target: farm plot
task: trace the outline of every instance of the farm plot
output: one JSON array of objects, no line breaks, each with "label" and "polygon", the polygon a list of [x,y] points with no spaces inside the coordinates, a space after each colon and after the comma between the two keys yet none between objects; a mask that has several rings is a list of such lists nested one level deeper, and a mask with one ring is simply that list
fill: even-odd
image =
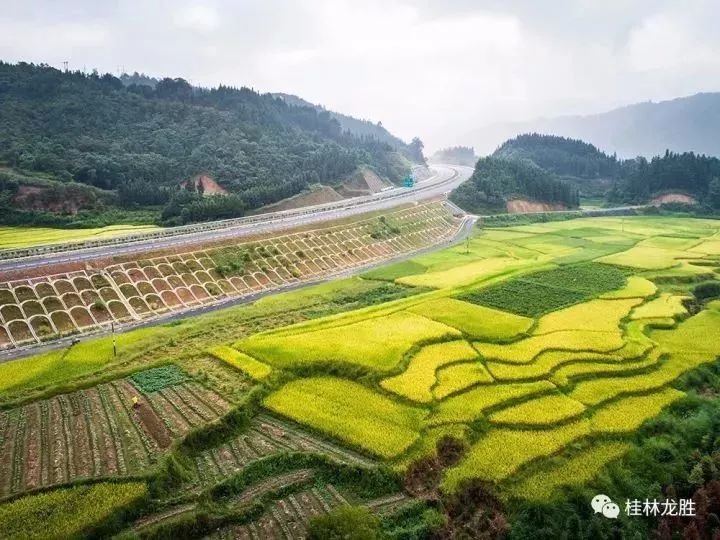
[{"label": "farm plot", "polygon": [[443,299],[432,300],[410,308],[409,311],[455,328],[472,338],[481,339],[491,341],[511,339],[529,330],[533,323],[532,319],[450,298],[441,298]]},{"label": "farm plot", "polygon": [[254,419],[247,430],[233,439],[215,448],[205,451],[194,459],[198,482],[202,485],[208,486],[222,479],[239,472],[255,461],[282,453],[291,452],[299,452],[323,455],[341,463],[370,466],[375,465],[374,461],[357,453],[317,437],[298,425],[266,414],[262,414]]},{"label": "farm plot", "polygon": [[312,517],[325,514],[337,508],[352,504],[361,504],[377,515],[389,514],[410,503],[412,499],[402,493],[393,494],[372,500],[358,500],[350,495],[343,493],[332,484],[317,484],[312,487],[308,487],[274,501],[269,509],[257,520],[247,524],[225,527],[209,538],[216,539],[234,538],[248,540],[255,538],[305,538],[309,522]]},{"label": "farm plot", "polygon": [[246,374],[254,380],[261,380],[267,377],[271,373],[272,368],[266,364],[255,359],[232,348],[227,346],[219,346],[208,350],[212,355]]},{"label": "farm plot", "polygon": [[113,323],[124,323],[154,318],[170,312],[187,310],[198,306],[302,281],[328,276],[418,250],[452,237],[459,229],[461,221],[453,217],[443,203],[431,202],[338,226],[282,235],[257,242],[111,265],[97,270],[83,270],[0,283],[0,348],[12,348],[106,327]]},{"label": "farm plot", "polygon": [[146,485],[141,482],[101,483],[71,487],[40,494],[22,497],[0,507],[0,529],[3,533],[3,538],[16,540],[50,538],[75,538],[81,536],[110,516],[131,506],[146,497]]},{"label": "farm plot", "polygon": [[332,377],[317,377],[290,382],[266,398],[264,403],[269,409],[348,443],[380,457],[391,458],[403,452],[419,438],[421,422],[427,413],[422,409],[399,404],[356,383]]},{"label": "farm plot", "polygon": [[153,385],[136,388],[138,373],[131,379],[120,379],[94,387],[36,402],[6,411],[1,440],[1,454],[7,457],[0,466],[0,496],[14,495],[28,490],[90,478],[111,477],[141,474],[157,462],[158,456],[168,448],[173,440],[194,427],[215,419],[229,410],[229,404],[211,390],[186,378],[171,380],[166,377],[162,385],[156,372],[143,380]]},{"label": "farm plot", "polygon": [[236,344],[236,348],[270,365],[285,368],[331,362],[353,364],[381,371],[391,370],[401,362],[404,354],[415,345],[425,342],[439,341],[461,337],[461,333],[456,329],[409,312],[397,312],[389,315],[307,331],[300,327],[296,333],[276,333],[258,334]]},{"label": "farm plot", "polygon": [[531,474],[518,483],[512,486],[509,491],[515,498],[546,502],[557,496],[559,489],[568,486],[579,486],[590,483],[607,464],[622,457],[631,447],[629,443],[617,441],[599,441],[592,444],[578,453],[570,456],[563,456],[559,458],[551,458],[538,473]]},{"label": "farm plot", "polygon": [[588,263],[534,273],[490,287],[464,293],[459,297],[466,301],[506,311],[528,317],[536,317],[589,299],[595,295],[623,288],[626,282],[625,274],[615,268],[592,263]]},{"label": "farm plot", "polygon": [[414,401],[425,403],[432,401],[433,397],[432,389],[436,382],[436,371],[440,368],[449,364],[469,361],[477,358],[477,352],[465,341],[454,341],[426,346],[413,356],[407,368],[402,374],[382,380],[381,386],[387,390]]}]

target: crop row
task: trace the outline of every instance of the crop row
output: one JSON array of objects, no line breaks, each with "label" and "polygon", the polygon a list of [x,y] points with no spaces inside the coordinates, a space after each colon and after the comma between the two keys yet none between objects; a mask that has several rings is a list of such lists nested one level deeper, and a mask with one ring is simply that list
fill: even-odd
[{"label": "crop row", "polygon": [[196,425],[200,425],[216,418],[227,410],[228,404],[213,392],[193,382],[187,382],[144,397],[126,380],[121,380],[35,402],[2,413],[0,427],[0,453],[7,457],[0,462],[0,496],[6,496],[33,489],[94,477],[111,477],[143,473],[169,445],[172,439]]},{"label": "crop row", "polygon": [[228,527],[217,532],[212,538],[224,539],[228,538],[241,539],[300,539],[304,538],[311,517],[323,514],[348,502],[330,485],[322,485],[294,493],[276,501],[264,515],[256,521],[240,526]]}]

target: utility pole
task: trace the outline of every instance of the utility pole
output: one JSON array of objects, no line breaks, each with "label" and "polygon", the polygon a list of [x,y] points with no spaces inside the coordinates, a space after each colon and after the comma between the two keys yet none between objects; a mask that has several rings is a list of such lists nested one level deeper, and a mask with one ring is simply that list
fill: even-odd
[{"label": "utility pole", "polygon": [[117,355],[116,334],[115,336],[114,322],[111,322],[112,341],[113,343],[113,356],[116,357]]}]

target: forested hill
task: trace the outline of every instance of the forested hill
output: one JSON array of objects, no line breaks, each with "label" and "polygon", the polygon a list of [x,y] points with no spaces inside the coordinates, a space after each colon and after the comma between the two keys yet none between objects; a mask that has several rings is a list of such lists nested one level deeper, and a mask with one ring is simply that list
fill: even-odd
[{"label": "forested hill", "polygon": [[690,196],[711,211],[720,209],[720,159],[688,152],[682,153],[666,152],[649,160],[643,157],[623,160],[607,155],[589,143],[560,137],[529,134],[517,137],[502,144],[492,156],[478,160],[471,179],[451,193],[451,200],[468,211],[476,213],[492,213],[504,211],[512,199],[526,199],[530,202],[545,203],[550,206],[575,207],[579,202],[579,195],[605,196],[611,204],[642,204],[670,193]]},{"label": "forested hill", "polygon": [[664,155],[648,160],[643,157],[622,161],[620,175],[607,195],[611,202],[628,203],[644,203],[653,197],[664,193],[677,192],[690,195],[699,202],[713,209],[720,210],[720,159],[696,154],[691,152],[677,153],[666,151]]},{"label": "forested hill", "polygon": [[493,153],[494,157],[514,160],[527,160],[546,170],[562,176],[568,176],[585,179],[608,178],[613,178],[618,175],[620,168],[620,163],[615,156],[609,156],[591,144],[578,140],[550,135],[542,135],[534,133],[521,135],[505,142]]},{"label": "forested hill", "polygon": [[326,111],[288,105],[282,100],[244,88],[219,87],[212,89],[197,89],[182,79],[162,79],[154,88],[144,85],[125,85],[114,76],[60,71],[50,67],[21,63],[16,65],[0,63],[0,160],[5,166],[30,172],[41,172],[63,182],[77,182],[117,193],[117,203],[126,206],[170,203],[182,181],[200,173],[210,175],[232,195],[224,199],[217,213],[210,207],[218,202],[201,201],[196,194],[180,194],[164,216],[166,221],[205,219],[241,214],[243,209],[255,208],[294,195],[313,183],[336,184],[361,166],[367,165],[381,176],[396,182],[408,172],[410,164],[389,143],[344,132],[338,122]]},{"label": "forested hill", "polygon": [[530,201],[562,206],[566,208],[578,207],[579,201],[578,192],[574,186],[561,180],[554,174],[526,161],[516,160],[509,160],[493,157],[486,157],[478,160],[471,178],[452,192],[450,198],[455,204],[468,211],[478,214],[504,212],[509,201],[513,199],[526,199]]},{"label": "forested hill", "polygon": [[425,159],[422,154],[422,144],[418,145],[420,141],[416,137],[409,145],[388,131],[380,121],[376,123],[328,110],[321,106],[309,102],[295,95],[282,93],[273,93],[272,95],[285,101],[288,105],[313,108],[320,112],[326,112],[340,124],[342,130],[361,137],[371,137],[388,144],[415,163],[424,163]]}]

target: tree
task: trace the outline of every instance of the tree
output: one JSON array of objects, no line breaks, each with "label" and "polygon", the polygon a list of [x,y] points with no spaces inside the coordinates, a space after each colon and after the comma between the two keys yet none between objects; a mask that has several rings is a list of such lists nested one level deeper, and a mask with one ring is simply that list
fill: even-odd
[{"label": "tree", "polygon": [[363,507],[344,506],[324,515],[316,516],[311,519],[308,530],[308,540],[377,540],[381,537],[379,528],[380,524],[379,520]]},{"label": "tree", "polygon": [[423,154],[424,145],[418,137],[414,137],[409,145],[409,156],[411,160],[421,164],[427,163]]},{"label": "tree", "polygon": [[711,208],[716,209],[720,209],[720,176],[712,179],[709,183],[708,188],[707,199],[707,203]]}]

